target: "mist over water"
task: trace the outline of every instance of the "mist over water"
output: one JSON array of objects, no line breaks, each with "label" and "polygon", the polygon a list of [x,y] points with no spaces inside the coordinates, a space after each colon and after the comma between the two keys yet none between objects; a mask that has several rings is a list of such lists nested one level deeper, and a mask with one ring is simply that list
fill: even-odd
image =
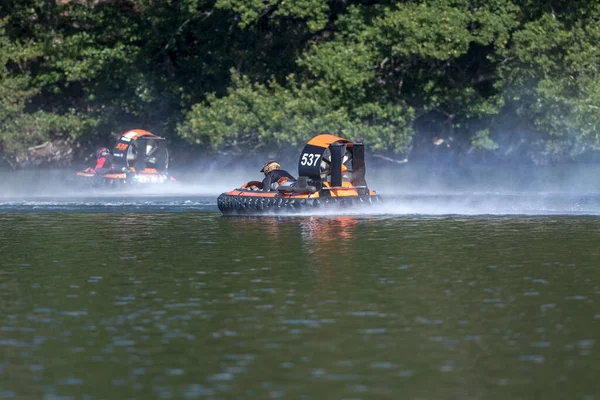
[{"label": "mist over water", "polygon": [[178,180],[167,185],[111,189],[107,188],[89,189],[76,188],[68,185],[64,180],[74,172],[67,170],[34,171],[0,172],[0,198],[27,199],[38,197],[68,198],[85,196],[90,197],[99,197],[120,195],[128,197],[140,195],[146,196],[185,195],[212,195],[230,190],[234,187],[239,186],[251,177],[245,177],[242,169],[229,172],[225,174],[211,170],[199,170],[192,172],[173,174]]},{"label": "mist over water", "polygon": [[[359,207],[318,211],[319,215],[518,215],[553,215],[557,214],[600,215],[600,168],[593,165],[575,165],[555,167],[508,166],[472,166],[468,168],[437,168],[406,164],[401,166],[375,162],[367,165],[367,181],[369,186],[384,198],[384,204],[376,207]],[[240,186],[250,180],[260,180],[262,176],[255,160],[223,166],[220,162],[206,162],[186,170],[180,169],[173,172],[178,181],[168,185],[119,189],[77,189],[66,184],[65,179],[73,170],[40,170],[0,172],[0,211],[203,211],[217,211],[216,200],[219,194]],[[281,166],[296,174],[296,165],[289,162]]]}]

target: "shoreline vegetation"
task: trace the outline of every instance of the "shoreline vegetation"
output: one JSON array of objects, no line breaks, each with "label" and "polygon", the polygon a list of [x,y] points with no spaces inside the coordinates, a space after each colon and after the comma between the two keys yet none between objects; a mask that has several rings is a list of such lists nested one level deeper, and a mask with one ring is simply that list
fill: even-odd
[{"label": "shoreline vegetation", "polygon": [[432,159],[442,154],[453,163],[510,164],[516,162],[544,165],[599,160],[600,138],[600,4],[581,0],[439,0],[411,1],[333,0],[177,0],[26,0],[0,2],[0,168],[62,167],[84,162],[97,146],[114,144],[114,136],[133,128],[142,128],[169,139],[174,155],[184,159],[219,154],[256,155],[299,148],[313,134],[326,132],[365,142],[372,154],[393,164]]}]

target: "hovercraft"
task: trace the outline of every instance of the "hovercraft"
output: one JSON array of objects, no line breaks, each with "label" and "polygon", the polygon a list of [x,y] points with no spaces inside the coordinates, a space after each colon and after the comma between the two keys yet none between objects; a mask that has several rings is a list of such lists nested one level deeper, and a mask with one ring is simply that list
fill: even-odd
[{"label": "hovercraft", "polygon": [[129,186],[163,184],[176,181],[176,179],[168,173],[169,155],[165,138],[157,136],[147,131],[139,129],[135,129],[126,132],[120,136],[112,151],[113,167],[108,173],[101,175],[94,173],[91,168],[75,173],[70,182],[80,185],[95,187],[124,187]]},{"label": "hovercraft", "polygon": [[381,203],[381,197],[368,188],[365,178],[364,144],[358,143],[329,134],[321,134],[312,138],[305,146],[300,156],[298,167],[298,179],[294,186],[284,185],[279,186],[276,191],[264,191],[257,188],[262,182],[254,181],[248,182],[241,187],[220,195],[217,200],[218,207],[224,215],[243,215],[281,213],[304,213],[324,209],[336,209]]}]

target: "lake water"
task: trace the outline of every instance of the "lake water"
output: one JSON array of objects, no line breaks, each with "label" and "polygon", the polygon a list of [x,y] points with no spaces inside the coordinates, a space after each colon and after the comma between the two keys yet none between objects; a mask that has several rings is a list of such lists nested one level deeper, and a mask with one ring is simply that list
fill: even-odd
[{"label": "lake water", "polygon": [[222,217],[216,207],[216,197],[181,196],[0,199],[0,398],[29,399],[272,399],[600,399],[600,199],[596,196],[524,196],[483,194],[472,196],[407,196],[393,199],[382,209],[342,216]]}]

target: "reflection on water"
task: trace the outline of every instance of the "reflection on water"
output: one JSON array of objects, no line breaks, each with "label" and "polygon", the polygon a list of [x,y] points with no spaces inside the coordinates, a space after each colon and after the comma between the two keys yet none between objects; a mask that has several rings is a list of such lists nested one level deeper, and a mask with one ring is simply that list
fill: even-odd
[{"label": "reflection on water", "polygon": [[387,216],[226,218],[216,213],[57,213],[0,214],[0,398],[364,398],[486,398],[517,398],[592,399],[599,394],[596,369],[600,332],[599,219],[594,217],[391,217]]},{"label": "reflection on water", "polygon": [[[296,222],[300,225],[302,237],[308,252],[328,251],[335,247],[339,247],[345,249],[354,240],[359,222],[357,218],[352,216],[340,216],[327,218],[313,217],[299,218]],[[363,220],[368,221],[368,219]]]}]

